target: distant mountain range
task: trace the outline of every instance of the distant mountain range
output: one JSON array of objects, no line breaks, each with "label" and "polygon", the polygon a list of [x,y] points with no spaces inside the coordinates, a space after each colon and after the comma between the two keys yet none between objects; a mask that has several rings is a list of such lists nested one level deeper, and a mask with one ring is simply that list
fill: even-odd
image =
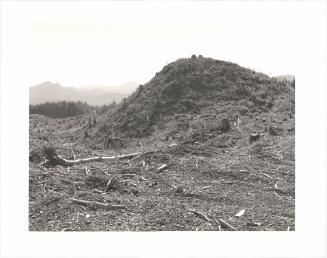
[{"label": "distant mountain range", "polygon": [[49,81],[47,81],[40,84],[30,87],[30,104],[38,104],[40,103],[64,100],[69,101],[80,101],[88,103],[90,105],[94,106],[106,104],[110,104],[112,101],[120,102],[123,98],[127,97],[135,91],[138,85],[137,83],[133,82],[128,82],[124,84],[115,86],[94,85],[90,85],[82,87],[77,88],[73,87],[64,87],[57,83],[53,83]]},{"label": "distant mountain range", "polygon": [[137,88],[139,84],[131,81],[120,85],[115,86],[97,85],[90,85],[79,87],[78,89],[86,91],[89,90],[96,90],[105,91],[111,93],[125,94],[129,95],[134,92]]}]

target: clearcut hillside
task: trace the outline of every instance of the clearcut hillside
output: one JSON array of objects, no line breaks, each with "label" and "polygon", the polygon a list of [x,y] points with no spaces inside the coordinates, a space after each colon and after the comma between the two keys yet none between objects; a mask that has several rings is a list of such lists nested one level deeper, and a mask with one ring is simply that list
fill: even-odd
[{"label": "clearcut hillside", "polygon": [[188,120],[182,128],[178,125],[178,130],[189,130],[191,125],[196,119],[198,123],[208,124],[219,121],[223,118],[233,119],[237,116],[251,119],[258,115],[277,122],[293,114],[295,107],[295,91],[291,84],[245,68],[233,63],[208,58],[192,56],[191,58],[182,58],[165,66],[145,85],[140,85],[136,92],[122,101],[115,111],[109,114],[100,130],[101,133],[132,137],[146,137],[152,135],[156,132],[164,132],[168,134],[175,129],[176,120]]}]

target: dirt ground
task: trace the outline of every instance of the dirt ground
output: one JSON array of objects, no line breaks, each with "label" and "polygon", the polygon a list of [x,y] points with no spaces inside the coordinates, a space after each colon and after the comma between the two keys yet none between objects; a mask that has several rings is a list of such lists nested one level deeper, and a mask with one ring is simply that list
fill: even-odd
[{"label": "dirt ground", "polygon": [[[143,139],[124,140],[124,147],[105,151],[99,141],[91,139],[83,140],[85,128],[88,126],[86,117],[59,119],[52,119],[37,115],[30,115],[29,213],[29,231],[215,231],[222,230],[253,231],[295,231],[295,137],[293,132],[274,137],[267,133],[263,138],[250,145],[246,134],[241,133],[239,129],[234,127],[227,133],[214,135],[204,141],[178,141],[170,139],[166,141],[151,138]],[[53,144],[58,154],[71,160],[96,156],[113,156],[138,152],[153,152],[135,156],[131,159],[100,161],[70,166],[46,166],[41,164],[46,160],[41,147],[49,143]],[[158,168],[165,164],[169,166],[158,173]],[[234,228],[229,228],[223,222],[227,223]],[[241,216],[234,216],[242,210]],[[90,201],[85,203],[76,201]]]}]

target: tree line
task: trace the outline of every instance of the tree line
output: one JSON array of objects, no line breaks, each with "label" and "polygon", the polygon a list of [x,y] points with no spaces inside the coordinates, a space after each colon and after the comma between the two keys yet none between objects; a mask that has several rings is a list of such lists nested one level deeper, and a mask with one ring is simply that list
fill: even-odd
[{"label": "tree line", "polygon": [[47,102],[40,104],[31,105],[29,106],[29,110],[30,114],[39,114],[47,116],[53,118],[62,118],[66,117],[82,115],[88,113],[94,109],[86,103],[85,102],[77,101],[78,102],[70,101],[59,101],[57,102]]},{"label": "tree line", "polygon": [[109,104],[108,105],[104,104],[105,105],[95,107],[96,113],[98,114],[102,114],[108,112],[110,110],[114,109],[117,105],[116,101],[114,100]]},{"label": "tree line", "polygon": [[47,102],[40,104],[29,105],[29,110],[30,114],[39,114],[47,116],[53,118],[62,118],[87,114],[93,111],[97,114],[102,114],[107,112],[117,106],[116,102],[114,101],[108,105],[104,105],[95,107],[89,105],[85,102],[77,101],[59,101],[55,102]]}]

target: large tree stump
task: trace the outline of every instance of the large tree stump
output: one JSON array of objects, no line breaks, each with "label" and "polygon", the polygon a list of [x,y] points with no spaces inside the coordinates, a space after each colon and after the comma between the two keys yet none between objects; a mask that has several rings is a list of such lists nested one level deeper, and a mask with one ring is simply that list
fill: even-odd
[{"label": "large tree stump", "polygon": [[220,127],[220,129],[222,132],[226,132],[230,130],[231,128],[230,124],[228,119],[222,119]]}]

